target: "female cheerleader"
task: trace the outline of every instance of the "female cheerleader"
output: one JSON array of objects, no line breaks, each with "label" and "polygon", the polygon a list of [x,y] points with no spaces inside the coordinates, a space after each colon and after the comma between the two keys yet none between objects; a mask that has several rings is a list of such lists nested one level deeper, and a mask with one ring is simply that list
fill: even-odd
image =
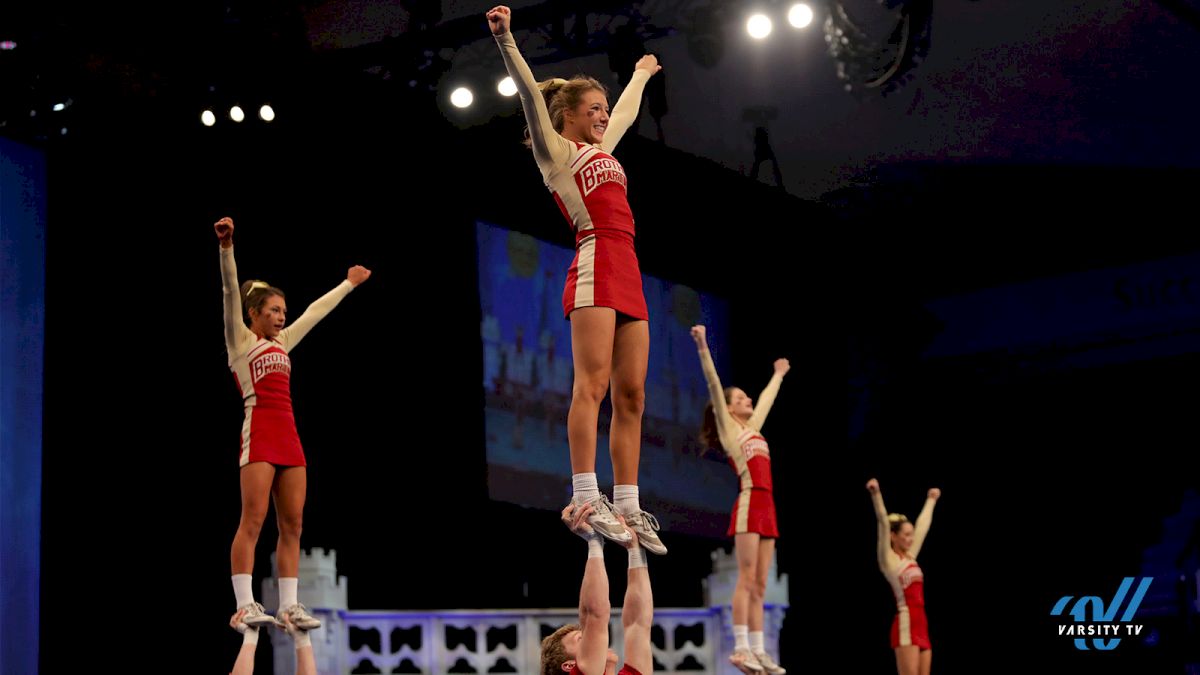
[{"label": "female cheerleader", "polygon": [[510,30],[511,9],[499,5],[485,14],[520,96],[528,126],[528,141],[544,180],[575,233],[577,254],[569,270],[563,297],[564,314],[571,321],[574,383],[567,421],[575,503],[594,506],[588,522],[605,537],[623,543],[631,536],[615,517],[606,497],[600,494],[594,470],[599,407],[612,383],[612,414],[610,448],[615,481],[614,504],[646,550],[663,555],[667,550],[657,535],[658,521],[640,509],[637,481],[649,342],[648,317],[634,245],[634,220],[627,200],[625,171],[611,153],[636,116],[647,80],[660,69],[654,56],[642,56],[610,119],[605,88],[593,78],[555,79],[538,84],[519,51]]},{"label": "female cheerleader", "polygon": [[735,647],[729,661],[744,672],[783,675],[787,672],[765,652],[763,631],[765,591],[778,533],[774,502],[770,458],[767,442],[760,432],[790,365],[787,359],[777,359],[774,364],[774,375],[761,394],[757,407],[741,388],[723,388],[708,349],[705,326],[697,325],[690,330],[697,347],[710,394],[710,401],[705,408],[700,438],[710,446],[723,448],[740,481],[740,492],[734,506],[727,535],[734,537],[738,571],[732,606]]},{"label": "female cheerleader", "polygon": [[[239,288],[232,241],[234,222],[224,217],[214,225],[219,242],[223,292],[225,336],[229,364],[243,398],[245,415],[242,428],[239,460],[242,507],[240,523],[231,548],[232,579],[238,610],[246,610],[240,621],[253,628],[278,622],[253,599],[252,582],[255,548],[270,498],[274,497],[279,533],[276,558],[280,594],[279,623],[286,621],[305,631],[321,626],[297,600],[299,545],[306,488],[306,463],[293,418],[290,391],[290,350],[354,288],[369,278],[371,271],[359,265],[349,269],[346,280],[309,306],[291,326],[285,328],[286,306],[283,292],[261,281],[248,281]],[[243,308],[250,325],[243,322]]]},{"label": "female cheerleader", "polygon": [[916,560],[931,524],[934,507],[941,491],[935,487],[928,491],[927,499],[914,527],[903,514],[888,514],[884,505],[878,481],[872,477],[866,486],[871,495],[878,523],[877,545],[880,570],[888,581],[896,598],[897,612],[891,631],[891,644],[895,652],[899,675],[930,675],[932,651],[924,605],[923,586],[923,574]]}]

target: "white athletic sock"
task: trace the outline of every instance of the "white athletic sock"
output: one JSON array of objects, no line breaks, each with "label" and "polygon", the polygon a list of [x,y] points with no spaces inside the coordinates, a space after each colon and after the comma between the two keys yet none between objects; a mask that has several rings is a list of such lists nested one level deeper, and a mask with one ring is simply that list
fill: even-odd
[{"label": "white athletic sock", "polygon": [[577,504],[581,504],[591,500],[599,496],[599,492],[596,474],[592,473],[583,473],[573,474],[572,479],[574,500]]},{"label": "white athletic sock", "polygon": [[735,640],[735,650],[749,650],[748,637],[748,625],[734,625],[733,629]]},{"label": "white athletic sock", "polygon": [[236,609],[239,609],[254,602],[252,587],[252,575],[248,574],[235,574],[231,576],[237,605]]},{"label": "white athletic sock", "polygon": [[750,631],[748,634],[750,648],[752,652],[757,653],[764,652],[764,631]]},{"label": "white athletic sock", "polygon": [[640,511],[639,496],[639,489],[637,485],[614,485],[614,506],[616,511],[622,515],[626,516]]},{"label": "white athletic sock", "polygon": [[287,609],[298,603],[298,578],[294,577],[278,578],[279,588],[279,606],[281,610]]}]

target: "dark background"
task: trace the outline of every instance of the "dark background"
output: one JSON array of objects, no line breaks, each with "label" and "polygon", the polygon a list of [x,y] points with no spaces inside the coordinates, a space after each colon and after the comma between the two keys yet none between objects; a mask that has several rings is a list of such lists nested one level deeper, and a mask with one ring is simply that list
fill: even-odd
[{"label": "dark background", "polygon": [[[193,28],[136,35],[121,15],[86,14],[124,48],[97,64],[85,57],[103,30],[31,16],[67,46],[65,56],[45,59],[79,90],[72,131],[65,137],[13,125],[11,136],[47,149],[49,166],[41,663],[45,673],[98,662],[225,673],[234,656],[227,551],[239,517],[236,447],[241,413],[223,349],[215,219],[235,218],[239,272],[283,287],[294,315],[360,263],[375,271],[294,353],[293,398],[310,468],[304,545],[336,549],[353,608],[561,607],[575,604],[582,554],[553,515],[486,500],[473,222],[479,218],[568,246],[571,237],[520,141],[521,120],[511,116],[463,131],[447,122],[429,96],[251,31],[279,55],[277,123],[205,128],[196,123],[185,44],[202,44],[217,8],[194,4],[171,24]],[[985,378],[969,365],[931,364],[920,353],[939,328],[921,307],[930,298],[1009,282],[1196,251],[1194,169],[1080,160],[1039,164],[994,161],[914,162],[898,156],[880,166],[872,182],[803,201],[702,158],[632,136],[616,153],[627,169],[643,270],[731,300],[731,383],[756,389],[770,360],[786,355],[794,366],[768,424],[781,524],[779,568],[790,576],[791,600],[781,661],[800,670],[829,659],[854,672],[894,669],[886,635],[895,606],[874,562],[874,525],[864,483],[878,476],[890,509],[915,516],[929,486],[944,490],[922,561],[938,671],[1180,672],[1195,655],[1194,610],[1145,619],[1161,638],[1156,646],[1130,640],[1113,654],[1082,653],[1055,636],[1048,610],[1062,594],[1111,596],[1123,576],[1139,574],[1143,549],[1162,539],[1163,520],[1180,509],[1185,489],[1194,488],[1197,353],[1087,369]],[[698,606],[711,549],[727,543],[664,533],[672,555],[650,562],[659,606]],[[871,371],[874,408],[853,434],[846,407],[849,371]],[[260,541],[256,581],[268,572],[274,534],[269,524]],[[1140,132],[1161,142],[1192,130],[1147,123]],[[614,595],[624,589],[614,565]]]}]

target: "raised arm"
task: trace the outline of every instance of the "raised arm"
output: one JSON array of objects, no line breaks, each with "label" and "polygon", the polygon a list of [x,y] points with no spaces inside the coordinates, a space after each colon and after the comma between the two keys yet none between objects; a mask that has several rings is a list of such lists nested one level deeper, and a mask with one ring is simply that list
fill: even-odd
[{"label": "raised arm", "polygon": [[281,612],[285,631],[292,636],[295,649],[296,675],[318,675],[317,668],[311,642],[311,637],[308,631],[299,628],[292,623],[289,615],[285,612]]},{"label": "raised arm", "polygon": [[532,73],[519,51],[510,29],[511,11],[507,6],[496,6],[486,14],[489,26],[500,50],[507,70],[517,88],[528,127],[535,158],[543,170],[558,165],[564,165],[569,161],[572,145],[554,129],[544,98]]},{"label": "raised arm", "polygon": [[653,595],[646,560],[647,554],[639,545],[638,537],[634,535],[627,544],[623,544],[628,550],[629,566],[627,576],[627,590],[624,597],[622,613],[625,664],[640,673],[648,674],[653,672],[653,654],[651,642],[654,608]]},{"label": "raised arm", "polygon": [[214,228],[220,243],[220,261],[223,297],[225,341],[230,365],[238,354],[244,353],[255,340],[255,336],[246,326],[242,318],[242,305],[232,241],[234,226],[232,218],[224,217],[214,224]]},{"label": "raised arm", "polygon": [[781,385],[783,377],[790,369],[790,364],[787,359],[781,358],[774,361],[774,373],[768,384],[761,393],[747,426],[760,431],[772,407]]},{"label": "raised arm", "polygon": [[940,489],[936,488],[931,488],[928,492],[926,501],[914,525],[914,533],[912,545],[908,551],[912,558],[917,558],[924,540],[927,535],[931,525],[933,512],[937,501],[940,497]]},{"label": "raised arm", "polygon": [[230,626],[243,635],[243,643],[231,671],[230,675],[253,675],[254,660],[259,634],[259,628],[249,626],[241,621],[247,610],[241,609],[231,617]]},{"label": "raised arm", "polygon": [[332,290],[309,305],[301,316],[292,324],[278,333],[278,339],[285,351],[291,351],[309,331],[335,307],[356,287],[370,277],[371,271],[361,266],[354,266],[348,270],[347,278]]},{"label": "raised arm", "polygon": [[868,481],[866,486],[871,495],[877,521],[877,557],[881,570],[887,573],[889,565],[889,553],[891,553],[890,540],[890,529],[887,511],[883,501],[878,481],[873,478]]},{"label": "raised arm", "polygon": [[695,341],[708,388],[711,402],[719,434],[724,438],[734,422],[728,410],[728,406],[725,400],[724,390],[722,386],[708,347],[706,335],[706,326],[698,325],[691,328],[691,335]]},{"label": "raised arm", "polygon": [[642,57],[636,65],[631,80],[622,93],[612,112],[600,146],[606,152],[611,153],[637,117],[645,86],[649,79],[661,69],[655,56],[649,54]]},{"label": "raised arm", "polygon": [[609,598],[609,584],[603,558],[603,539],[587,524],[587,518],[595,508],[589,505],[576,505],[573,501],[562,511],[562,520],[570,529],[588,542],[588,556],[580,589],[579,612],[579,621],[581,636],[576,657],[577,666],[582,672],[599,675],[604,672],[607,660],[611,608]]}]

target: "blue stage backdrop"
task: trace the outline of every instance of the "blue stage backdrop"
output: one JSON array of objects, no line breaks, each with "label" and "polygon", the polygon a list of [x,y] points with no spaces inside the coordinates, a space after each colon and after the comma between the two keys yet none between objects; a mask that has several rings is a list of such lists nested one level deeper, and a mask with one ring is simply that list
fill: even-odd
[{"label": "blue stage backdrop", "polygon": [[45,163],[41,152],[0,139],[0,673],[36,673],[38,669],[39,585],[40,556],[44,292],[45,278]]}]

